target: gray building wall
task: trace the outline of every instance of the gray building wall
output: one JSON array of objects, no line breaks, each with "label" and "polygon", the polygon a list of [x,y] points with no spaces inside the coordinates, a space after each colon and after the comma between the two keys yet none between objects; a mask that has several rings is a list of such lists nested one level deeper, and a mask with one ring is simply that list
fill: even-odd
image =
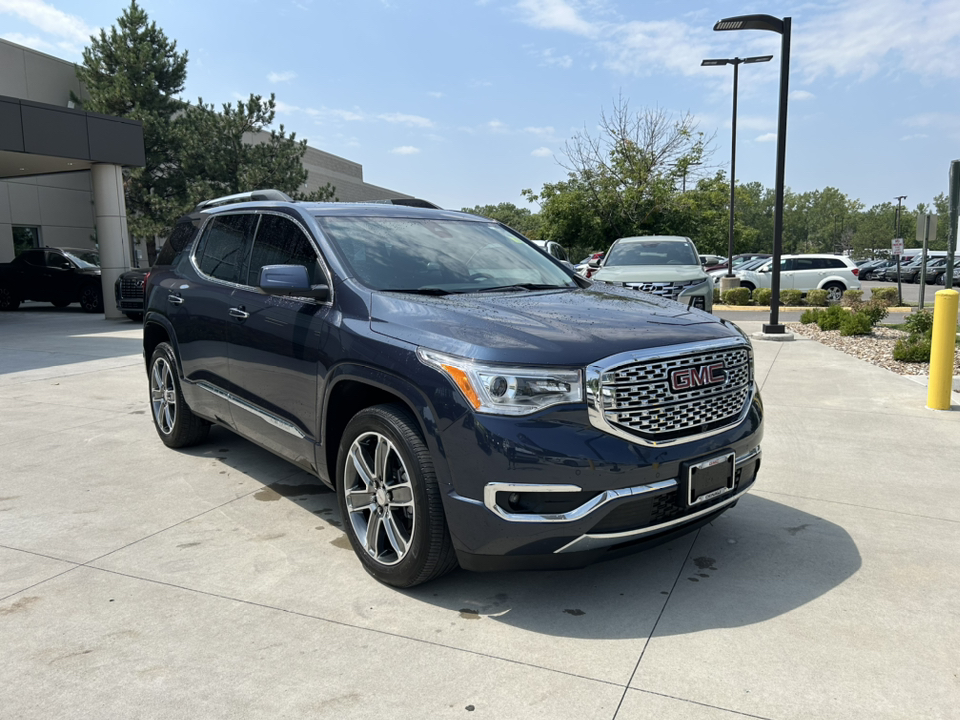
[{"label": "gray building wall", "polygon": [[[91,174],[88,170],[75,173],[0,180],[0,262],[8,262],[14,255],[12,228],[16,226],[40,227],[40,243],[53,246],[93,247],[95,233]],[[0,95],[63,106],[68,106],[72,92],[81,98],[86,94],[76,75],[73,63],[0,39]],[[337,199],[344,202],[377,200],[411,196],[364,182],[362,165],[308,146],[303,162],[309,176],[303,192],[312,192],[329,183],[334,186]],[[135,242],[135,252],[141,256],[141,264],[147,264],[147,249]],[[257,137],[249,137],[250,142],[257,142]]]}]

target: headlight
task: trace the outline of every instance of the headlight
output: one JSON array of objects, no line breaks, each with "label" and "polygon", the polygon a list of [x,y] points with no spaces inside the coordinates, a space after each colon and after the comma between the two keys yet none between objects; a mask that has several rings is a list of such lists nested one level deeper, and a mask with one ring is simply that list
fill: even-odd
[{"label": "headlight", "polygon": [[534,367],[514,367],[482,364],[471,360],[420,348],[417,353],[422,362],[441,371],[451,379],[474,409],[484,413],[511,415],[529,414],[554,405],[583,402],[581,374],[579,370],[568,370]]}]

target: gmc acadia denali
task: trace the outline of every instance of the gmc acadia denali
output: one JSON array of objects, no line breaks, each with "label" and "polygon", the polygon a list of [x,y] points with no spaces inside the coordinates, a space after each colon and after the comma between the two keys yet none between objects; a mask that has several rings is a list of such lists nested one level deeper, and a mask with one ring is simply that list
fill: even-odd
[{"label": "gmc acadia denali", "polygon": [[714,519],[749,490],[759,470],[762,412],[749,340],[732,324],[672,300],[581,278],[524,238],[495,221],[457,212],[383,204],[298,203],[275,191],[258,191],[204,202],[178,222],[145,282],[144,349],[154,424],[164,444],[181,448],[204,441],[211,423],[223,425],[313,474],[336,491],[346,534],[366,570],[383,583],[406,588],[435,578],[457,566],[473,570],[575,567],[675,537]]}]

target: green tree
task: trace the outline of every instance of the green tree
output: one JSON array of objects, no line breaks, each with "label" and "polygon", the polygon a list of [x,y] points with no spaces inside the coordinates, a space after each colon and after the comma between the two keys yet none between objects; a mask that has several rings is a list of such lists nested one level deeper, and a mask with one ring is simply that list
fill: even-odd
[{"label": "green tree", "polygon": [[170,215],[177,203],[172,201],[176,191],[169,181],[169,168],[177,163],[180,149],[174,124],[175,114],[184,106],[178,95],[183,89],[187,74],[187,52],[177,52],[177,47],[154,22],[150,22],[146,12],[133,0],[108,32],[102,29],[83,52],[83,65],[76,68],[77,75],[86,90],[87,98],[72,98],[86,110],[138,120],[143,123],[146,166],[124,170],[129,227],[134,235],[143,237],[166,232],[176,218]]},{"label": "green tree", "polygon": [[540,216],[525,208],[521,208],[510,202],[502,202],[497,205],[476,206],[472,208],[462,208],[462,212],[478,215],[496,220],[512,228],[526,237],[533,239],[540,239]]}]

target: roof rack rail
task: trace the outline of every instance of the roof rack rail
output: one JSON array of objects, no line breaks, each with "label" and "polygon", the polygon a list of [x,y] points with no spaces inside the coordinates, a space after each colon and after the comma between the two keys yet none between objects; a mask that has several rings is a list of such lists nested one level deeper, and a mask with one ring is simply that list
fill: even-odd
[{"label": "roof rack rail", "polygon": [[424,199],[416,198],[391,198],[387,199],[365,201],[376,204],[389,204],[421,208],[434,209],[442,209],[441,207]]},{"label": "roof rack rail", "polygon": [[194,208],[193,212],[230,203],[249,201],[275,201],[294,202],[291,197],[281,191],[273,189],[264,189],[234,194],[200,202]]}]

